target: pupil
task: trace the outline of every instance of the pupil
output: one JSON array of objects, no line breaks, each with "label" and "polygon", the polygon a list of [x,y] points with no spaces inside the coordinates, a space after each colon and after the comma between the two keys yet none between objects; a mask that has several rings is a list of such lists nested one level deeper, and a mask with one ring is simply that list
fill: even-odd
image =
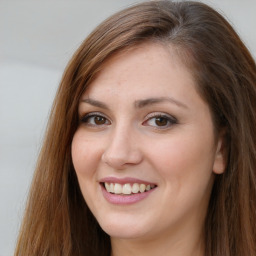
[{"label": "pupil", "polygon": [[95,117],[95,118],[94,122],[95,120],[95,124],[100,125],[104,124],[105,122],[105,118],[100,116],[99,116]]},{"label": "pupil", "polygon": [[167,119],[162,117],[158,117],[158,119],[157,117],[155,123],[159,126],[166,126],[167,124]]}]

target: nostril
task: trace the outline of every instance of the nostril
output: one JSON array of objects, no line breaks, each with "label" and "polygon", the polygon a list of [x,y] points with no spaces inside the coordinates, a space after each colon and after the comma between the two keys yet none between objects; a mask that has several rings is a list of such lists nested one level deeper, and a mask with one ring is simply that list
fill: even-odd
[{"label": "nostril", "polygon": [[122,170],[122,169],[126,168],[127,165],[136,165],[142,162],[142,153],[137,150],[132,150],[125,152],[124,150],[123,152],[117,151],[116,152],[108,150],[109,151],[107,151],[103,153],[101,158],[102,162],[112,167],[113,168],[118,170],[118,169]]},{"label": "nostril", "polygon": [[106,154],[106,153],[102,155],[102,161],[108,165],[115,169],[120,169],[120,170],[125,168],[126,164],[130,161],[128,161],[128,157],[120,155],[113,156],[109,154]]}]

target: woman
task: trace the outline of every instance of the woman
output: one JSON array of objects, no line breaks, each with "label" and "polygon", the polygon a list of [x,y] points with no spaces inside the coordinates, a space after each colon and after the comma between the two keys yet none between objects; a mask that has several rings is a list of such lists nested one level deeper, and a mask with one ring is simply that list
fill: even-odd
[{"label": "woman", "polygon": [[104,22],[84,41],[71,60],[63,76],[53,107],[44,144],[39,158],[15,255],[151,255],[252,256],[256,254],[256,139],[255,135],[256,119],[256,69],[254,60],[233,29],[221,15],[203,3],[191,2],[152,1],[136,5],[114,15]]}]

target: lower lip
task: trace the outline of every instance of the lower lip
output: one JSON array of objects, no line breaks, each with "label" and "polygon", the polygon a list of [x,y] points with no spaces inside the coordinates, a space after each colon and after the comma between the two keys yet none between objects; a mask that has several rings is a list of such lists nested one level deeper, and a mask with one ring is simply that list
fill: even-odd
[{"label": "lower lip", "polygon": [[104,187],[105,186],[101,186],[101,188],[104,198],[110,203],[120,205],[124,205],[133,204],[141,201],[149,196],[155,189],[155,188],[145,192],[141,193],[134,194],[128,195],[121,195],[109,193]]}]

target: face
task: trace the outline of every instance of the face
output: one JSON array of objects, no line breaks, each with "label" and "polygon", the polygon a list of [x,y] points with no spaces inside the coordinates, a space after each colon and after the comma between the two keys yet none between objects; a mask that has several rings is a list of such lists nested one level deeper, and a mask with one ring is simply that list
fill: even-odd
[{"label": "face", "polygon": [[175,234],[200,233],[203,225],[214,178],[214,172],[219,173],[223,172],[223,160],[221,152],[221,140],[216,138],[209,108],[207,104],[198,94],[194,80],[188,69],[182,64],[172,48],[156,44],[145,44],[116,55],[106,62],[98,76],[90,85],[82,97],[79,106],[80,124],[74,136],[72,144],[72,159],[82,193],[87,204],[103,229],[113,238],[148,239],[171,236]]}]

